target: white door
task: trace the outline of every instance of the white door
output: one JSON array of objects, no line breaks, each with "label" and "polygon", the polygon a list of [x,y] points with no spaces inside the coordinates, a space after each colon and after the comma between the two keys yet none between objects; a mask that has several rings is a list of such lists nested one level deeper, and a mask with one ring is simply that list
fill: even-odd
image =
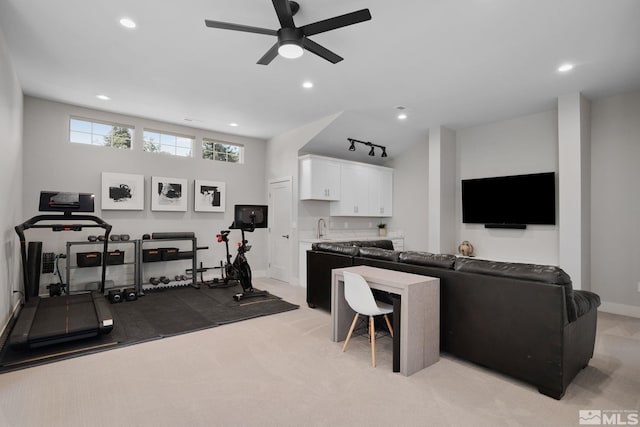
[{"label": "white door", "polygon": [[290,177],[269,181],[269,210],[268,214],[269,232],[269,277],[289,283],[291,271],[291,260],[292,256],[291,247],[292,241],[291,237],[292,197],[292,181]]}]

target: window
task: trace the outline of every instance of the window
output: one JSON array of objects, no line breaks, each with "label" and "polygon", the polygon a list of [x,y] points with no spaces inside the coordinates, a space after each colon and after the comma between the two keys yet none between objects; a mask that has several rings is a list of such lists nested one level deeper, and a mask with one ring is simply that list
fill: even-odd
[{"label": "window", "polygon": [[149,152],[155,152],[164,153],[176,156],[191,157],[192,155],[193,144],[195,139],[194,137],[163,133],[149,130],[144,130],[144,143],[143,150]]},{"label": "window", "polygon": [[131,142],[134,128],[130,126],[112,123],[91,121],[72,117],[70,120],[70,142],[75,143],[110,147],[127,149],[131,149]]},{"label": "window", "polygon": [[239,145],[235,145],[212,140],[204,137],[202,145],[202,158],[205,159],[215,160],[232,163],[243,163],[243,147]]}]

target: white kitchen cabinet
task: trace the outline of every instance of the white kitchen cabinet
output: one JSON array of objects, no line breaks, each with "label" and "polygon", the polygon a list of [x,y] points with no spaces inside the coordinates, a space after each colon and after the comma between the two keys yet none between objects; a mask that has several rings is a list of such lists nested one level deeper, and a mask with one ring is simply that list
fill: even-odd
[{"label": "white kitchen cabinet", "polygon": [[339,201],[331,202],[330,211],[331,216],[390,217],[392,212],[393,169],[352,162],[343,162],[341,166],[341,197]]},{"label": "white kitchen cabinet", "polygon": [[340,200],[341,195],[340,176],[341,165],[339,161],[324,157],[309,155],[299,157],[299,178],[300,200],[324,200],[331,201]]},{"label": "white kitchen cabinet", "polygon": [[370,168],[366,165],[353,162],[346,162],[341,165],[340,175],[341,187],[340,191],[341,195],[340,200],[330,204],[330,216],[369,216],[369,190]]},{"label": "white kitchen cabinet", "polygon": [[387,217],[392,217],[392,202],[393,180],[393,173],[391,169],[383,168],[378,168],[370,170],[369,187],[369,208],[370,216]]},{"label": "white kitchen cabinet", "polygon": [[300,241],[299,243],[298,266],[298,281],[299,285],[306,288],[307,282],[307,251],[312,249],[312,243]]}]

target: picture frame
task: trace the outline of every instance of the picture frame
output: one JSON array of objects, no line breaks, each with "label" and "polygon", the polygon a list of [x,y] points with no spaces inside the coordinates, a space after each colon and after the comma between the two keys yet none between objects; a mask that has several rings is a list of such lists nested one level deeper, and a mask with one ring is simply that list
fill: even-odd
[{"label": "picture frame", "polygon": [[225,212],[226,188],[226,183],[224,182],[200,180],[194,180],[194,212]]},{"label": "picture frame", "polygon": [[101,181],[101,210],[144,210],[144,175],[106,172],[102,172]]},{"label": "picture frame", "polygon": [[170,177],[152,176],[151,181],[151,211],[187,211],[188,193],[188,184],[187,179]]}]

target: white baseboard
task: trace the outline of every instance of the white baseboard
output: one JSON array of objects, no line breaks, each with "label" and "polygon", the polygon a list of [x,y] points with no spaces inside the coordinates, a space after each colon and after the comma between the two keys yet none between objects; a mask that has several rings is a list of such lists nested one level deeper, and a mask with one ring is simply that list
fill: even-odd
[{"label": "white baseboard", "polygon": [[602,302],[598,310],[604,312],[621,315],[633,317],[640,318],[640,307],[622,304],[607,302]]}]

